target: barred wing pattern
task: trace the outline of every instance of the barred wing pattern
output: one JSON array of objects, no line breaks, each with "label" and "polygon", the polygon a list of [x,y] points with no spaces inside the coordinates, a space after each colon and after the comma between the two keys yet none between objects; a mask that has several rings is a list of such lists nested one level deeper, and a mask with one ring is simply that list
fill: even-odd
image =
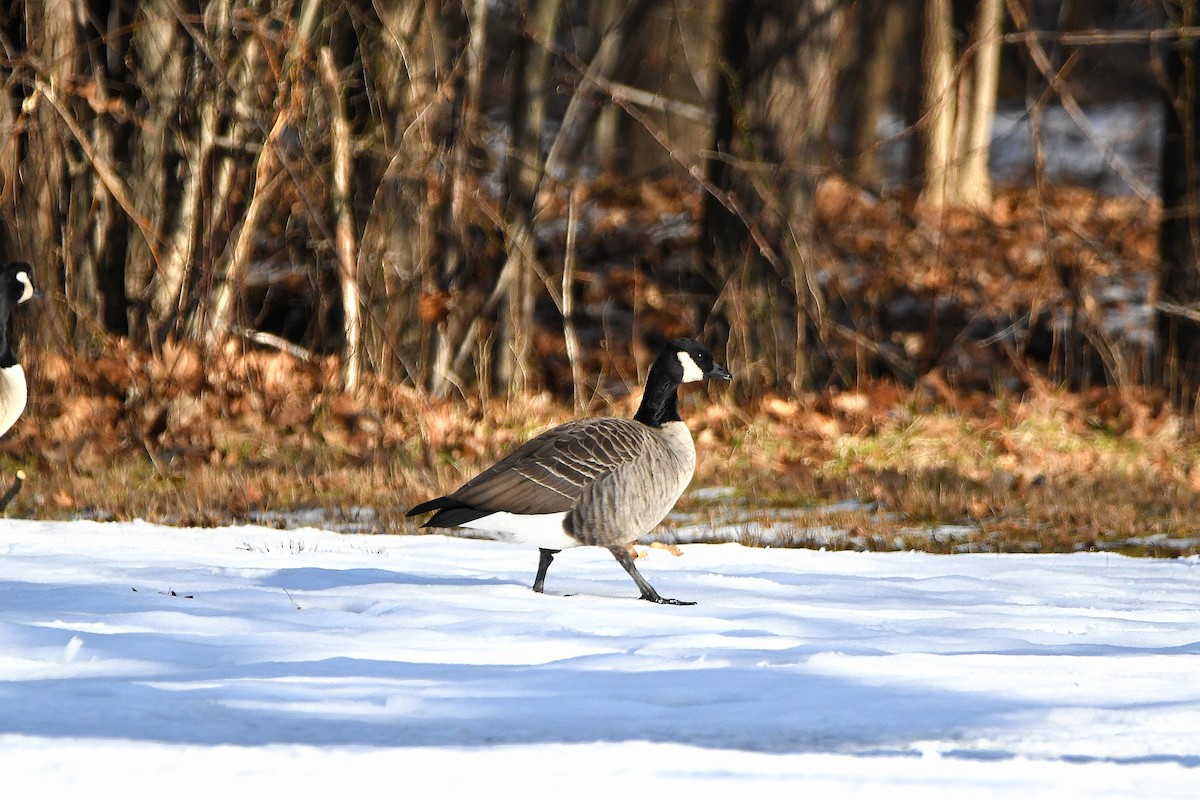
[{"label": "barred wing pattern", "polygon": [[494,465],[471,480],[449,496],[456,502],[481,510],[503,510],[516,514],[545,514],[569,511],[591,484],[635,459],[651,434],[645,426],[632,420],[616,418],[594,418],[569,422],[537,436]]}]

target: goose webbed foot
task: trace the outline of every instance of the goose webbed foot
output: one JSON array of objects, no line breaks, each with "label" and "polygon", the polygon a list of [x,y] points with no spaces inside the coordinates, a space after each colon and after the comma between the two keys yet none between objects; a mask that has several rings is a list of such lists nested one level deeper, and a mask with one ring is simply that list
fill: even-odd
[{"label": "goose webbed foot", "polygon": [[697,605],[696,601],[687,601],[670,598],[665,598],[657,594],[657,592],[652,591],[649,593],[643,592],[639,599],[650,601],[657,604],[683,606]]},{"label": "goose webbed foot", "polygon": [[684,606],[697,604],[693,601],[684,601],[668,598],[663,598],[638,571],[628,550],[625,546],[617,546],[609,548],[616,559],[627,572],[641,591],[640,599],[649,601],[658,604]]}]

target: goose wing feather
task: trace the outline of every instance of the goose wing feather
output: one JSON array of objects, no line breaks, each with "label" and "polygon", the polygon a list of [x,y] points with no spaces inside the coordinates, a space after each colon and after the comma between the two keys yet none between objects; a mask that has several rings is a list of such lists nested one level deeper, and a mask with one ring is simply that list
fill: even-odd
[{"label": "goose wing feather", "polygon": [[476,509],[524,514],[543,514],[569,511],[591,485],[636,458],[649,437],[649,430],[637,421],[615,418],[594,418],[570,422],[552,429],[528,441],[506,457],[465,484],[448,497],[454,501]]}]

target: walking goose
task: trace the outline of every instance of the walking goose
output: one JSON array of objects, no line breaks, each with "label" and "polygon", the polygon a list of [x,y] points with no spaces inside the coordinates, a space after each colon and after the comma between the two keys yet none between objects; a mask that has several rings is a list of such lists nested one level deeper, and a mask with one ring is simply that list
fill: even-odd
[{"label": "walking goose", "polygon": [[690,605],[694,603],[661,597],[636,568],[627,546],[654,528],[672,508],[692,478],[696,456],[692,436],[678,414],[678,385],[713,378],[729,380],[733,377],[702,344],[688,338],[670,340],[651,367],[639,409],[633,418],[593,418],[571,421],[540,434],[450,494],[416,505],[407,516],[437,511],[422,527],[466,527],[489,531],[501,539],[540,547],[540,560],[532,590],[542,592],[548,567],[559,550],[582,545],[606,547],[637,584],[642,599],[661,604]]}]

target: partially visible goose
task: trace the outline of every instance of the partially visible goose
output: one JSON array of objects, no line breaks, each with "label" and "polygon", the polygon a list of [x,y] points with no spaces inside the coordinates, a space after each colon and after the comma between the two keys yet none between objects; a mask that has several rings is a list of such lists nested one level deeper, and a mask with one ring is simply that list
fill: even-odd
[{"label": "partially visible goose", "polygon": [[592,418],[569,422],[540,434],[451,494],[419,504],[408,511],[408,516],[437,511],[422,527],[466,527],[493,532],[498,538],[539,547],[541,553],[533,590],[542,593],[546,574],[555,554],[565,548],[586,545],[606,547],[637,584],[642,599],[661,604],[690,605],[694,603],[662,598],[636,568],[627,546],[650,531],[668,514],[692,478],[696,457],[694,442],[678,411],[678,385],[713,378],[729,380],[733,377],[702,344],[690,339],[674,339],[667,343],[649,371],[642,401],[634,418]]},{"label": "partially visible goose", "polygon": [[20,304],[30,299],[34,293],[30,266],[23,262],[13,262],[0,269],[0,435],[6,433],[23,413],[27,400],[27,383],[23,368],[17,361],[12,349],[10,333],[10,322],[13,311]]},{"label": "partially visible goose", "polygon": [[[24,370],[17,361],[12,349],[10,333],[12,313],[17,306],[34,296],[30,266],[23,262],[12,262],[0,269],[0,435],[6,433],[22,414],[26,405],[28,392]],[[25,475],[24,470],[17,470],[15,480],[0,499],[0,513],[4,512],[23,486]]]}]

